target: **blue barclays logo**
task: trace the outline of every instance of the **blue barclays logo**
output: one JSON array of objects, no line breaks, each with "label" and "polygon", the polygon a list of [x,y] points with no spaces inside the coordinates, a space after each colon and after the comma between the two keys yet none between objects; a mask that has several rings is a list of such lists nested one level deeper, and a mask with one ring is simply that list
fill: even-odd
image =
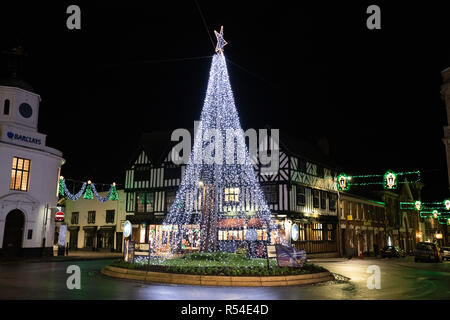
[{"label": "blue barclays logo", "polygon": [[10,131],[8,132],[7,133],[7,137],[12,140],[18,140],[22,141],[39,145],[41,144],[41,140],[27,136],[21,135]]}]

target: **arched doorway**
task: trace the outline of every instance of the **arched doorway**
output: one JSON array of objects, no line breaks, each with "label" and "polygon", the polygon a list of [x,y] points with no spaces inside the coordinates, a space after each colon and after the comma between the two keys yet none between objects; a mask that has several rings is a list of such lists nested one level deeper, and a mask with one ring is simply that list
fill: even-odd
[{"label": "arched doorway", "polygon": [[2,248],[5,256],[17,256],[21,255],[22,251],[22,243],[24,228],[24,224],[25,220],[24,215],[21,211],[16,209],[8,213],[5,222],[3,244]]}]

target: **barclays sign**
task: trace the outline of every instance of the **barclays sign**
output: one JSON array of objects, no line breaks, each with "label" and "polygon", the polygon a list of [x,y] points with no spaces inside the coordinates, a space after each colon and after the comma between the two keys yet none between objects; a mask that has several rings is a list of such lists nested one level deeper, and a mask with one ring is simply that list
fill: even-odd
[{"label": "barclays sign", "polygon": [[7,131],[7,137],[12,140],[17,140],[25,142],[32,143],[37,145],[41,145],[42,144],[41,139],[39,139],[23,135],[9,131],[8,133]]}]

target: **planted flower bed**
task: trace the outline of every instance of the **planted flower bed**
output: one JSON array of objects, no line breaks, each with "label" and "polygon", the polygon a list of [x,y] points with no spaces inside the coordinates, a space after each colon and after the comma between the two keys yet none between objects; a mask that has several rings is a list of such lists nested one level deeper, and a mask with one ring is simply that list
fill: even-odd
[{"label": "planted flower bed", "polygon": [[216,253],[198,253],[188,254],[180,258],[164,259],[146,259],[133,263],[128,263],[121,260],[114,261],[111,266],[129,269],[156,272],[163,272],[179,274],[206,275],[229,276],[270,276],[299,275],[324,272],[328,270],[310,263],[306,263],[301,267],[278,267],[275,260],[270,260],[270,268],[268,268],[266,259],[251,258],[240,254],[218,252]]}]

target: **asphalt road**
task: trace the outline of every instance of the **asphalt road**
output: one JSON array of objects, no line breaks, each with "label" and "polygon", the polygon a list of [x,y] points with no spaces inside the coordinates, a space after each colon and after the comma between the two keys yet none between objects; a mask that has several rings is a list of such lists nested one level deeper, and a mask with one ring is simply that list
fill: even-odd
[{"label": "asphalt road", "polygon": [[[221,287],[206,287],[175,285],[160,285],[109,278],[100,273],[100,269],[112,260],[103,260],[55,262],[15,263],[0,264],[0,299],[156,299],[168,300],[175,299],[188,300],[193,299],[270,300],[284,299],[289,300],[320,299],[450,299],[450,262],[439,263],[414,263],[411,257],[396,259],[354,259],[350,260],[338,259],[323,260],[315,262],[329,270],[350,279],[346,279],[313,285],[289,287],[253,288]],[[66,283],[69,276],[66,272],[69,265],[78,265],[81,270],[81,289],[68,289]],[[367,278],[372,275],[366,272],[369,265],[377,265],[380,269],[380,289],[367,289]]]}]

